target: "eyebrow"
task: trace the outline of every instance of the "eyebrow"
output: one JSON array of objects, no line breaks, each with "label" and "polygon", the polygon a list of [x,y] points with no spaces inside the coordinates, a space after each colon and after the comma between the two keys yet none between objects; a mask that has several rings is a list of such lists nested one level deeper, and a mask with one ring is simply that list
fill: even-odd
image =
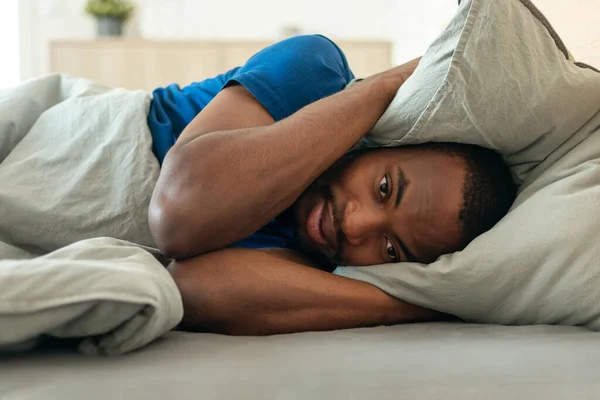
[{"label": "eyebrow", "polygon": [[401,167],[401,166],[398,165],[396,169],[397,175],[397,179],[396,194],[397,194],[395,202],[395,208],[399,208],[398,207],[401,201],[406,188],[410,182],[406,177]]},{"label": "eyebrow", "polygon": [[[397,176],[396,197],[395,204],[395,208],[397,209],[401,201],[406,188],[410,182],[399,164],[396,167]],[[402,251],[403,251],[407,258],[406,262],[413,262],[417,260],[413,253],[407,248],[397,235],[395,235],[395,238]]]}]

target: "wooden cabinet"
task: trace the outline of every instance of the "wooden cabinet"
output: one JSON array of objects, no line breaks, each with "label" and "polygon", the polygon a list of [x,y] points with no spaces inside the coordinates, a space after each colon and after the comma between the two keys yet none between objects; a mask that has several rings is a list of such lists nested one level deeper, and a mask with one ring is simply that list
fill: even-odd
[{"label": "wooden cabinet", "polygon": [[[255,41],[160,41],[106,39],[102,40],[82,40],[54,41],[50,43],[50,64],[52,72],[58,72],[91,79],[110,86],[150,91],[157,87],[175,83],[182,85],[214,76],[236,66],[241,65],[256,52],[272,43]],[[392,48],[391,42],[381,41],[341,41],[337,43],[347,56],[350,65],[356,76],[363,77],[391,68]]]}]

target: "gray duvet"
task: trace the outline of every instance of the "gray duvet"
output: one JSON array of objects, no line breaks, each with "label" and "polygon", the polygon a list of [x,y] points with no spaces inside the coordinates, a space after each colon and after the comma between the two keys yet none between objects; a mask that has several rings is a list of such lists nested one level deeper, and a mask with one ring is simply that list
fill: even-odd
[{"label": "gray duvet", "polygon": [[0,93],[0,350],[32,348],[42,336],[62,338],[88,338],[80,344],[80,350],[88,353],[119,354],[142,347],[174,327],[182,316],[181,298],[175,284],[152,248],[153,242],[147,224],[148,203],[159,171],[158,163],[151,150],[151,138],[145,121],[150,99],[146,93],[107,88],[85,80],[55,75],[34,80]]}]

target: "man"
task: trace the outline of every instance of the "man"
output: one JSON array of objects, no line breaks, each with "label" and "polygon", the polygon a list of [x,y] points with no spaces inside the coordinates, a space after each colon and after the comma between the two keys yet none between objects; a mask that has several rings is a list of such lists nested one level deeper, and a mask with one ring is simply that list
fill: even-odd
[{"label": "man", "polygon": [[491,228],[506,212],[514,199],[514,188],[508,171],[498,154],[471,146],[440,144],[346,153],[375,125],[404,81],[413,73],[417,60],[366,79],[345,90],[354,77],[340,48],[323,36],[300,36],[280,42],[258,53],[242,67],[183,89],[173,86],[155,91],[148,121],[153,135],[154,150],[163,167],[149,209],[149,224],[159,248],[176,260],[170,268],[184,299],[185,314],[182,326],[187,329],[238,334],[265,334],[311,330],[325,330],[443,318],[442,314],[401,302],[373,286],[327,273],[337,265],[365,265],[409,261],[430,263],[441,255],[462,249],[474,237]]}]

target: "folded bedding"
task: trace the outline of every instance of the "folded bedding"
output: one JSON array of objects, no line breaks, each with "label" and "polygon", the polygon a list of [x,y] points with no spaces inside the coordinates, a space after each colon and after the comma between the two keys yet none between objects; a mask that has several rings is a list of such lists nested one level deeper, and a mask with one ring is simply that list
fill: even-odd
[{"label": "folded bedding", "polygon": [[174,327],[182,318],[182,305],[178,289],[163,264],[150,252],[136,245],[110,238],[98,238],[81,241],[46,255],[27,260],[0,260],[0,351],[29,349],[34,347],[42,337],[81,339],[78,344],[79,350],[87,354],[99,354],[108,355],[121,354],[144,346]]}]

